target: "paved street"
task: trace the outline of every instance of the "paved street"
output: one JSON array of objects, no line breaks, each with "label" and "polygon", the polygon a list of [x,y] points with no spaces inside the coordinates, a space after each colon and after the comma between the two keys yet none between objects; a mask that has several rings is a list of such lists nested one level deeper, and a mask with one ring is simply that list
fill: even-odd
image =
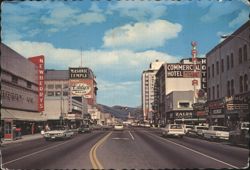
[{"label": "paved street", "polygon": [[4,146],[1,150],[3,158],[3,167],[13,169],[78,169],[103,168],[108,169],[112,168],[117,169],[125,168],[130,169],[134,168],[139,169],[145,168],[149,169],[164,168],[236,168],[245,167],[247,162],[249,151],[248,149],[227,145],[227,143],[217,143],[195,138],[185,137],[181,139],[177,138],[162,138],[158,130],[146,128],[129,128],[123,131],[97,131],[87,134],[82,134],[68,140],[60,141],[46,141],[43,139],[36,139],[31,141],[27,141]]}]

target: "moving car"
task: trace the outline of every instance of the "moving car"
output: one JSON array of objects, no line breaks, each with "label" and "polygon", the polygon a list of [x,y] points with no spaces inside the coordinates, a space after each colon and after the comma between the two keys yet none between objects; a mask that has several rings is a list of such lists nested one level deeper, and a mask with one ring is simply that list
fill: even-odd
[{"label": "moving car", "polygon": [[123,124],[117,124],[114,126],[114,130],[119,130],[117,131],[122,130],[124,129],[124,128]]},{"label": "moving car", "polygon": [[68,127],[58,126],[56,127],[51,130],[44,132],[44,135],[43,135],[46,141],[47,140],[56,140],[60,139],[62,140],[72,138],[74,136],[74,132],[68,128],[66,128]]},{"label": "moving car", "polygon": [[209,127],[205,126],[195,125],[197,126],[193,126],[193,128],[188,131],[187,134],[187,135],[192,136],[201,136],[199,137],[203,136],[203,132],[204,130],[208,130],[208,128]]},{"label": "moving car", "polygon": [[228,127],[222,126],[210,126],[208,130],[204,130],[203,133],[203,137],[207,139],[214,140],[229,140],[229,131]]},{"label": "moving car", "polygon": [[162,136],[168,136],[181,137],[181,138],[185,135],[185,131],[183,125],[181,124],[166,124],[168,125],[164,128],[161,128],[162,134]]},{"label": "moving car", "polygon": [[185,124],[183,125],[185,133],[189,133],[187,132],[193,128],[193,125],[187,125]]},{"label": "moving car", "polygon": [[78,128],[78,133],[90,133],[91,131],[91,127],[88,125],[82,125],[82,126]]}]

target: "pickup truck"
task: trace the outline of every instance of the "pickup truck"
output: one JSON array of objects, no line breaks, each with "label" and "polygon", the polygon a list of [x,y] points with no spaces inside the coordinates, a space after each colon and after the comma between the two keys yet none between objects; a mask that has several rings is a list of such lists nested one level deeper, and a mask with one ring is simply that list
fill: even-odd
[{"label": "pickup truck", "polygon": [[214,140],[229,140],[229,131],[228,127],[222,126],[210,126],[208,130],[203,130],[203,137],[207,139]]},{"label": "pickup truck", "polygon": [[233,144],[234,145],[244,145],[249,147],[249,122],[241,122],[239,126],[239,127],[236,128],[236,129],[229,132],[229,142]]}]

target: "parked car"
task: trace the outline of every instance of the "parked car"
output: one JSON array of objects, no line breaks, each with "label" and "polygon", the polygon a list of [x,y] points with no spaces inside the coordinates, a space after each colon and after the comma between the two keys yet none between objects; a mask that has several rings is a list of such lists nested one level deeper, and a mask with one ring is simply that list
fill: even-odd
[{"label": "parked car", "polygon": [[228,127],[222,126],[210,126],[208,130],[204,130],[203,133],[203,137],[207,139],[214,140],[229,140],[229,131]]},{"label": "parked car", "polygon": [[183,125],[185,133],[189,133],[187,132],[193,128],[193,125],[189,125],[185,124]]},{"label": "parked car", "polygon": [[74,136],[74,132],[67,127],[62,126],[59,126],[55,127],[51,130],[44,132],[44,135],[43,135],[46,141],[47,140],[56,140],[60,139],[62,140],[72,138]]},{"label": "parked car", "polygon": [[181,124],[166,124],[168,125],[164,128],[161,128],[162,134],[162,136],[168,136],[181,137],[181,138],[185,135],[185,131],[183,125]]},{"label": "parked car", "polygon": [[249,141],[250,143],[249,137],[250,139],[249,134],[249,122],[241,122],[237,128],[236,129],[229,132],[229,142],[235,145],[244,145],[249,147]]},{"label": "parked car", "polygon": [[124,128],[123,124],[117,124],[114,126],[114,130],[120,131],[124,130]]},{"label": "parked car", "polygon": [[196,126],[192,126],[194,127],[188,131],[187,135],[190,136],[199,136],[199,137],[203,136],[203,132],[204,130],[208,130],[208,127],[206,126],[194,125]]}]

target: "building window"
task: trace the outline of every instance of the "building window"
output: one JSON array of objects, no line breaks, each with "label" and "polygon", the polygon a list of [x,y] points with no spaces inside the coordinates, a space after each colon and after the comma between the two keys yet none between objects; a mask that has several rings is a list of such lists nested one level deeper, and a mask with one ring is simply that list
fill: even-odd
[{"label": "building window", "polygon": [[230,66],[229,63],[229,55],[227,55],[227,69],[228,71]]},{"label": "building window", "polygon": [[240,76],[240,93],[244,92],[243,91],[243,78],[244,77]]},{"label": "building window", "polygon": [[216,70],[218,76],[219,73],[219,62],[217,60],[216,65]]},{"label": "building window", "polygon": [[215,87],[213,85],[212,90],[212,99],[215,99]]},{"label": "building window", "polygon": [[210,100],[211,99],[210,96],[210,88],[208,88],[208,99]]},{"label": "building window", "polygon": [[243,63],[242,62],[242,48],[239,48],[239,64]]},{"label": "building window", "polygon": [[244,76],[244,89],[246,93],[248,90],[248,77],[246,73]]},{"label": "building window", "polygon": [[48,91],[47,94],[47,96],[54,96],[54,92],[52,91]]},{"label": "building window", "polygon": [[12,75],[12,83],[18,84],[18,77],[14,75]]},{"label": "building window", "polygon": [[224,60],[222,58],[221,63],[221,71],[223,74],[224,70]]},{"label": "building window", "polygon": [[31,90],[32,83],[28,81],[27,82],[27,88],[30,88]]},{"label": "building window", "polygon": [[217,83],[217,100],[219,97],[219,85]]},{"label": "building window", "polygon": [[54,85],[53,84],[49,84],[47,85],[48,89],[54,89]]},{"label": "building window", "polygon": [[231,80],[231,94],[233,97],[234,93],[234,80]]},{"label": "building window", "polygon": [[234,66],[234,57],[232,52],[231,54],[231,68],[235,67]]},{"label": "building window", "polygon": [[227,95],[229,98],[230,94],[230,81],[228,81],[227,84]]},{"label": "building window", "polygon": [[208,67],[208,80],[210,77],[210,67]]},{"label": "building window", "polygon": [[62,89],[62,84],[56,84],[55,87],[55,89]]},{"label": "building window", "polygon": [[190,108],[190,102],[186,101],[181,101],[183,102],[178,102],[178,108]]},{"label": "building window", "polygon": [[214,77],[214,64],[212,64],[212,77]]},{"label": "building window", "polygon": [[247,55],[247,45],[245,44],[243,49],[244,55],[244,61],[247,61],[248,56]]},{"label": "building window", "polygon": [[61,96],[61,91],[56,91],[55,94],[55,96]]}]

